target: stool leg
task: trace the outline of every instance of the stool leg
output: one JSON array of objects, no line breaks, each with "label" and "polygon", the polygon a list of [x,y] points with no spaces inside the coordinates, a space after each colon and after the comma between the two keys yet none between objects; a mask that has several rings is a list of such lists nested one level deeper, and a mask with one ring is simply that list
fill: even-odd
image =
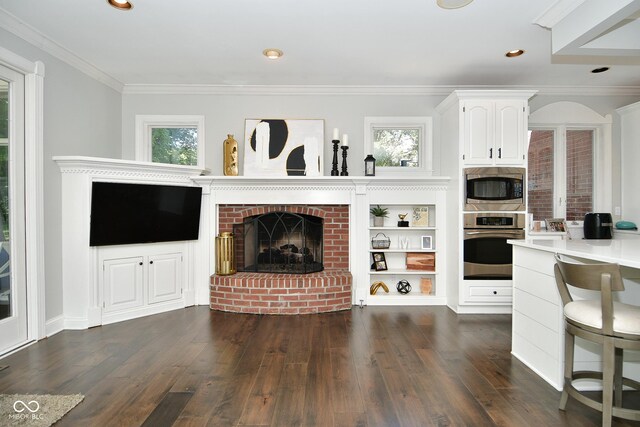
[{"label": "stool leg", "polygon": [[609,338],[605,338],[603,345],[603,385],[602,408],[602,427],[610,427],[612,422],[612,412],[615,360],[615,351],[613,339]]},{"label": "stool leg", "polygon": [[623,348],[615,348],[615,361],[614,384],[614,401],[616,407],[622,407],[623,375]]},{"label": "stool leg", "polygon": [[572,384],[573,373],[574,355],[574,342],[575,338],[569,331],[565,331],[565,354],[564,377],[564,385],[559,405],[559,409],[565,410],[569,395],[568,394],[569,389]]}]

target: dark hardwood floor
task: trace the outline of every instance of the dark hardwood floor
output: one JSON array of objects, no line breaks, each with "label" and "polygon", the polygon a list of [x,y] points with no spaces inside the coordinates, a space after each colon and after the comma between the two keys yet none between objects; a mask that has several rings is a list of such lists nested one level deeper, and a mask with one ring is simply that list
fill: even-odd
[{"label": "dark hardwood floor", "polygon": [[[560,394],[510,354],[511,317],[507,315],[456,315],[446,307],[369,307],[331,314],[295,316],[264,316],[221,313],[200,306],[82,331],[65,331],[1,360],[10,367],[0,372],[0,393],[84,394],[86,399],[55,426],[201,426],[261,426],[431,426],[600,426],[600,414],[571,400],[565,413],[557,409]],[[614,425],[634,425],[618,420]]]}]

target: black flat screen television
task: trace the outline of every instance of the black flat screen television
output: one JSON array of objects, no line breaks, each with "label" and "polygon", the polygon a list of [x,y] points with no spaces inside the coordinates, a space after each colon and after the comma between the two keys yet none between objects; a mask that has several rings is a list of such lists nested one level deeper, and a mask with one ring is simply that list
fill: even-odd
[{"label": "black flat screen television", "polygon": [[90,246],[101,246],[191,240],[198,239],[202,188],[181,186],[94,182],[92,186],[90,232]]}]

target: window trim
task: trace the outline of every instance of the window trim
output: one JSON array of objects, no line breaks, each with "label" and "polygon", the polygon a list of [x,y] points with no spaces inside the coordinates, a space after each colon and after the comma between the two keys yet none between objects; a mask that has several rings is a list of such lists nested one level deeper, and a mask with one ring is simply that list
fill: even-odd
[{"label": "window trim", "polygon": [[420,129],[420,136],[418,148],[418,158],[420,166],[416,167],[388,167],[376,166],[376,175],[394,176],[413,176],[417,175],[428,176],[432,175],[433,171],[433,144],[432,139],[433,125],[433,121],[431,117],[423,116],[400,116],[398,117],[365,117],[364,122],[364,143],[365,155],[370,154],[374,154],[373,137],[374,129],[382,127],[393,128],[411,127]]},{"label": "window trim", "polygon": [[152,128],[161,127],[197,127],[197,165],[192,165],[204,169],[205,149],[205,128],[204,124],[205,120],[203,115],[136,115],[135,120],[136,133],[135,140],[135,159],[141,161],[152,162],[152,143],[151,132]]}]

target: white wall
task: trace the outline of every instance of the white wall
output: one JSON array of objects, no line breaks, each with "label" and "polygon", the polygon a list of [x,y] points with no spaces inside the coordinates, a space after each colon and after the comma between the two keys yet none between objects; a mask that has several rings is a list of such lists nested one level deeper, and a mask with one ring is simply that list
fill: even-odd
[{"label": "white wall", "polygon": [[[222,144],[228,132],[234,134],[240,145],[240,152],[243,153],[244,118],[316,118],[325,120],[324,172],[328,175],[331,168],[332,151],[329,140],[334,126],[350,135],[349,170],[351,175],[362,175],[364,167],[363,160],[366,154],[363,147],[364,116],[432,116],[436,114],[434,109],[446,96],[402,95],[240,95],[149,95],[124,93],[122,114],[123,136],[122,154],[124,159],[134,159],[135,114],[205,114],[206,154],[205,164],[215,176],[222,174]],[[561,96],[535,95],[530,102],[531,113],[544,105],[559,101],[573,101],[583,104],[604,115],[613,113],[613,183],[612,194],[614,206],[620,206],[620,121],[615,109],[639,100],[639,96]],[[438,119],[434,123],[434,174],[440,174],[440,151],[453,141],[440,141]]]},{"label": "white wall", "polygon": [[621,189],[622,195],[622,214],[621,219],[635,222],[638,226],[640,223],[640,198],[638,194],[637,186],[640,181],[640,168],[638,168],[640,160],[640,102],[625,107],[618,112],[621,114],[622,127],[621,131],[622,151]]},{"label": "white wall", "polygon": [[[363,175],[365,154],[363,146],[364,116],[431,116],[435,114],[434,108],[443,97],[365,95],[337,96],[333,95],[138,95],[124,93],[123,98],[123,146],[122,150],[123,158],[134,160],[134,140],[135,114],[192,114],[205,115],[206,154],[205,165],[215,175],[222,175],[222,144],[228,133],[234,134],[239,144],[241,155],[240,163],[242,172],[243,156],[244,121],[248,118],[280,118],[325,119],[324,174],[329,175],[331,170],[332,150],[330,141],[333,128],[340,128],[340,135],[346,132],[349,136],[348,166],[350,175]],[[434,169],[438,169],[438,165],[434,163]]]},{"label": "white wall", "polygon": [[63,313],[61,257],[61,219],[65,209],[73,209],[73,207],[61,207],[61,178],[59,169],[51,159],[55,155],[77,155],[118,158],[121,156],[121,95],[115,91],[74,68],[16,37],[0,28],[0,44],[5,48],[31,61],[42,61],[45,65],[44,92],[44,220],[46,293],[45,298],[46,319],[50,320]]}]

